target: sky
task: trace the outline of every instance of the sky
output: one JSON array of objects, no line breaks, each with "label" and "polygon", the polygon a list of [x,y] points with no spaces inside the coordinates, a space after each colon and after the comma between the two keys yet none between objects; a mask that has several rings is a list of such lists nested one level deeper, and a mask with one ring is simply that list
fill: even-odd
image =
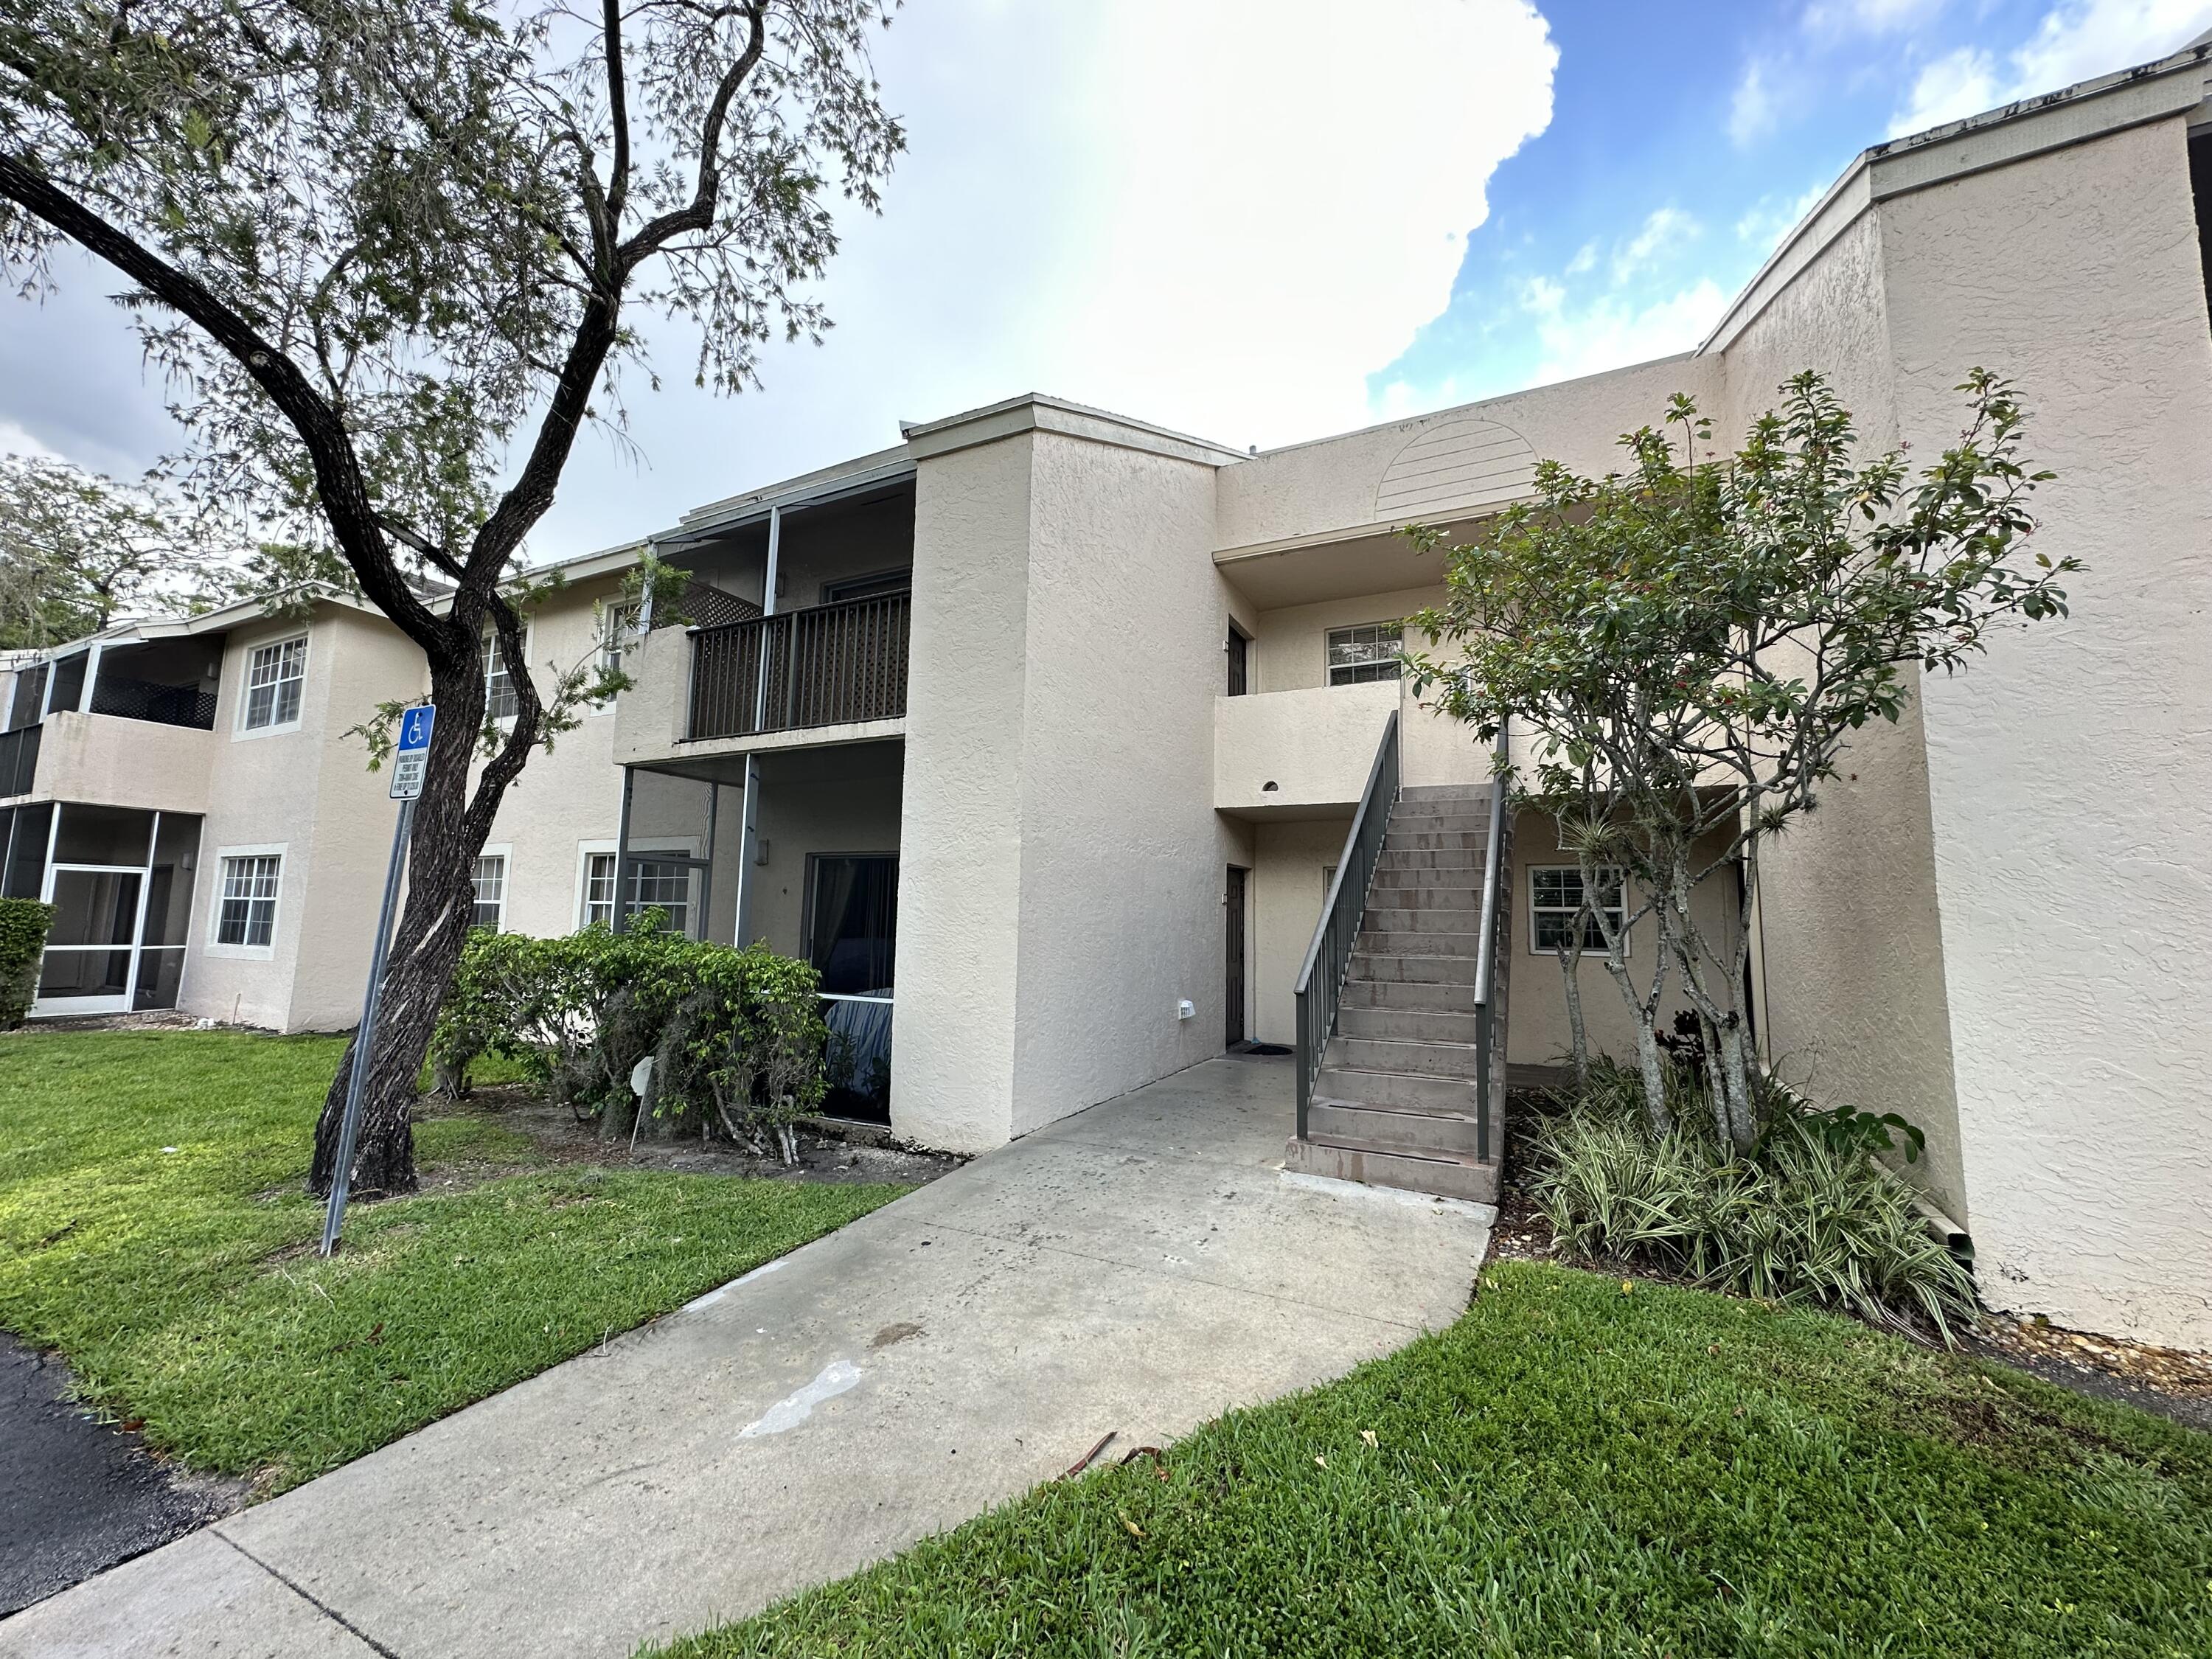
[{"label": "sky", "polygon": [[[1597,0],[1376,0],[1359,9],[1318,0],[907,0],[875,53],[878,78],[909,136],[879,216],[845,213],[842,248],[817,289],[836,324],[825,343],[768,351],[760,390],[719,399],[690,385],[691,345],[674,326],[648,327],[662,388],[627,384],[633,445],[586,436],[528,551],[538,561],[617,544],[669,525],[689,507],[897,442],[899,421],[934,419],[1027,391],[1048,392],[1242,447],[1289,443],[1692,349],[1796,221],[1865,146],[2165,54],[2212,26],[2212,0],[1735,0],[1668,7]],[[133,477],[180,441],[100,265],[63,259],[60,292],[41,304],[0,295],[0,450],[57,453],[93,470]]]}]

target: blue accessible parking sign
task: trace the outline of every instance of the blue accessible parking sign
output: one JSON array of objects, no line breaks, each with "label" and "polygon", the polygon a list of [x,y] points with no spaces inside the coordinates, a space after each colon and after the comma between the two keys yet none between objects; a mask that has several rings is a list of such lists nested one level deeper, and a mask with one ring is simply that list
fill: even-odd
[{"label": "blue accessible parking sign", "polygon": [[410,800],[420,797],[434,720],[434,705],[426,704],[404,710],[396,746],[389,799]]}]

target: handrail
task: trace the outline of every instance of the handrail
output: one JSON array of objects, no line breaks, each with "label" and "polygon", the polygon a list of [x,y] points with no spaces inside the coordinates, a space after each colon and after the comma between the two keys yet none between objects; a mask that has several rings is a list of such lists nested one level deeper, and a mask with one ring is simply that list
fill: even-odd
[{"label": "handrail", "polygon": [[1380,857],[1391,808],[1400,791],[1399,714],[1394,708],[1389,716],[1312,939],[1294,986],[1297,1036],[1297,1138],[1306,1139],[1312,1089],[1336,1016],[1338,1001],[1364,917],[1367,890]]},{"label": "handrail", "polygon": [[1507,781],[1505,768],[1510,758],[1507,726],[1502,723],[1495,742],[1496,767],[1492,788],[1476,969],[1477,1066],[1477,1155],[1480,1159],[1490,1158],[1496,958]]}]

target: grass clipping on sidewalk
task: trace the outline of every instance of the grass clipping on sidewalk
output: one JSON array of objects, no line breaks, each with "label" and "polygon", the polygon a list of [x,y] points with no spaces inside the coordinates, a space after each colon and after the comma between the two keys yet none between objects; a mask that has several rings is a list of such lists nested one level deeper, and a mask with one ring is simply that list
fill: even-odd
[{"label": "grass clipping on sidewalk", "polygon": [[1228,1415],[1152,1459],[1047,1486],[881,1565],[665,1650],[672,1659],[759,1656],[1212,1654],[1589,1656],[2196,1656],[2212,1650],[2212,1439],[2131,1410],[2081,1401],[2013,1373],[1917,1346],[1830,1315],[1530,1264],[1489,1267],[1474,1308],[1455,1326],[1307,1395]]},{"label": "grass clipping on sidewalk", "polygon": [[417,1156],[427,1176],[512,1170],[471,1185],[349,1208],[344,1250],[328,1261],[315,1255],[324,1207],[302,1189],[314,1121],[343,1045],[333,1038],[283,1039],[227,1033],[27,1033],[0,1038],[0,1326],[65,1354],[86,1396],[198,1468],[255,1476],[261,1492],[283,1490],[628,1329],[885,1203],[904,1188],[542,1166],[531,1142],[481,1117],[439,1118],[417,1126]]}]

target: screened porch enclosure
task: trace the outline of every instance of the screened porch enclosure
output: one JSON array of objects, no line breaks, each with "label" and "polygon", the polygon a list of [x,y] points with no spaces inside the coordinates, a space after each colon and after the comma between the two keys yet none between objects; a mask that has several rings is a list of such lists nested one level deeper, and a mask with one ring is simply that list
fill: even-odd
[{"label": "screened porch enclosure", "polygon": [[40,968],[31,1013],[39,1018],[163,1010],[175,1008],[185,968],[201,824],[198,815],[47,801],[0,811],[0,896],[40,899],[56,910]]},{"label": "screened porch enclosure", "polygon": [[605,920],[621,927],[650,907],[660,909],[669,927],[722,944],[763,943],[778,952],[810,961],[818,972],[830,1038],[824,1059],[830,1089],[823,1110],[833,1116],[889,1122],[891,1018],[895,998],[900,793],[904,745],[893,741],[701,758],[669,768],[631,767],[625,775],[623,824],[617,848],[592,874],[608,896]]}]

